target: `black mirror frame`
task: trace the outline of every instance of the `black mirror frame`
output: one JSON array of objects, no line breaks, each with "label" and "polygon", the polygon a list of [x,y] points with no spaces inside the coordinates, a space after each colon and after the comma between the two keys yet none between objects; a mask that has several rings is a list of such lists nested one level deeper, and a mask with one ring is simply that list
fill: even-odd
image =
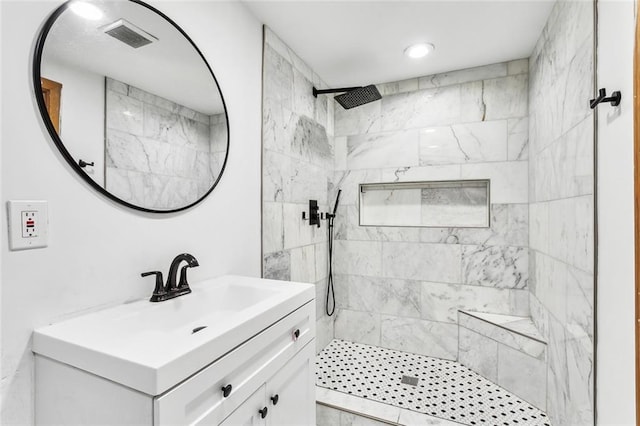
[{"label": "black mirror frame", "polygon": [[66,148],[51,121],[42,95],[41,80],[41,67],[42,55],[47,36],[56,20],[69,6],[70,0],[68,0],[52,12],[45,22],[37,38],[33,60],[33,84],[35,97],[41,117],[48,132],[56,146],[72,169],[80,176],[94,189],[109,199],[132,209],[150,213],[175,213],[191,208],[206,198],[218,184],[225,170],[229,154],[230,140],[229,118],[225,100],[219,84],[209,64],[200,50],[184,30],[165,14],[140,0],[127,0],[133,3],[143,6],[162,17],[176,29],[186,38],[202,59],[215,83],[221,98],[225,114],[227,133],[227,140],[225,157],[220,172],[209,190],[201,197],[192,203],[180,208],[168,210],[161,210],[151,209],[132,204],[115,196],[98,184],[79,166]]}]

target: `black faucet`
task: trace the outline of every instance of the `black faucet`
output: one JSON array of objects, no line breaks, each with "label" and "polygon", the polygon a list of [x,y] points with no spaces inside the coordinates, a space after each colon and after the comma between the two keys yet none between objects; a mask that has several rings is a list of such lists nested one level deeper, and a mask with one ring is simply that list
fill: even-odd
[{"label": "black faucet", "polygon": [[[169,275],[165,286],[163,283],[162,272],[158,271],[145,272],[140,275],[143,277],[151,275],[156,275],[156,284],[152,295],[150,299],[151,302],[158,302],[171,299],[186,294],[191,293],[187,280],[187,268],[200,266],[197,260],[192,254],[184,253],[175,257],[171,264],[169,271]],[[177,269],[184,260],[188,263],[181,268],[180,279],[176,286]]]}]

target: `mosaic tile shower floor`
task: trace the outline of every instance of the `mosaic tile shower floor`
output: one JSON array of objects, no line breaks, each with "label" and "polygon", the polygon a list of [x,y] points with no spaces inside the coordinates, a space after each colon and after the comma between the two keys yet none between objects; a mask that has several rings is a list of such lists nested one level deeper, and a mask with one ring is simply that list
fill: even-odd
[{"label": "mosaic tile shower floor", "polygon": [[[468,425],[521,426],[550,426],[549,420],[545,413],[467,368],[456,362],[367,345],[338,340],[333,340],[316,358],[316,385],[323,387]],[[414,386],[402,383],[403,376],[418,378],[418,384]]]}]

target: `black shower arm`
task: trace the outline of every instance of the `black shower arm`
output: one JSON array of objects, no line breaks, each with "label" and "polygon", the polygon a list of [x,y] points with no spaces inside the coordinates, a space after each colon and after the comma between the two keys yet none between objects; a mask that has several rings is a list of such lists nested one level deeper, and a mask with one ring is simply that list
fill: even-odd
[{"label": "black shower arm", "polygon": [[319,90],[314,87],[313,88],[313,95],[315,98],[319,94],[338,93],[347,92],[358,89],[362,88],[362,85],[357,87],[340,88],[334,89],[325,89]]}]

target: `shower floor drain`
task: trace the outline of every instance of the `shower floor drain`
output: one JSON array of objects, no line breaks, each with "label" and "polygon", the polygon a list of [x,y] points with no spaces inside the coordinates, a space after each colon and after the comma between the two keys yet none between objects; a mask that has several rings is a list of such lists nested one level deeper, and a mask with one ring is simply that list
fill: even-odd
[{"label": "shower floor drain", "polygon": [[[318,386],[342,392],[469,425],[516,426],[550,426],[549,420],[545,413],[467,368],[456,362],[334,339],[316,358],[316,382]],[[405,384],[405,378],[414,379],[416,384]]]}]

